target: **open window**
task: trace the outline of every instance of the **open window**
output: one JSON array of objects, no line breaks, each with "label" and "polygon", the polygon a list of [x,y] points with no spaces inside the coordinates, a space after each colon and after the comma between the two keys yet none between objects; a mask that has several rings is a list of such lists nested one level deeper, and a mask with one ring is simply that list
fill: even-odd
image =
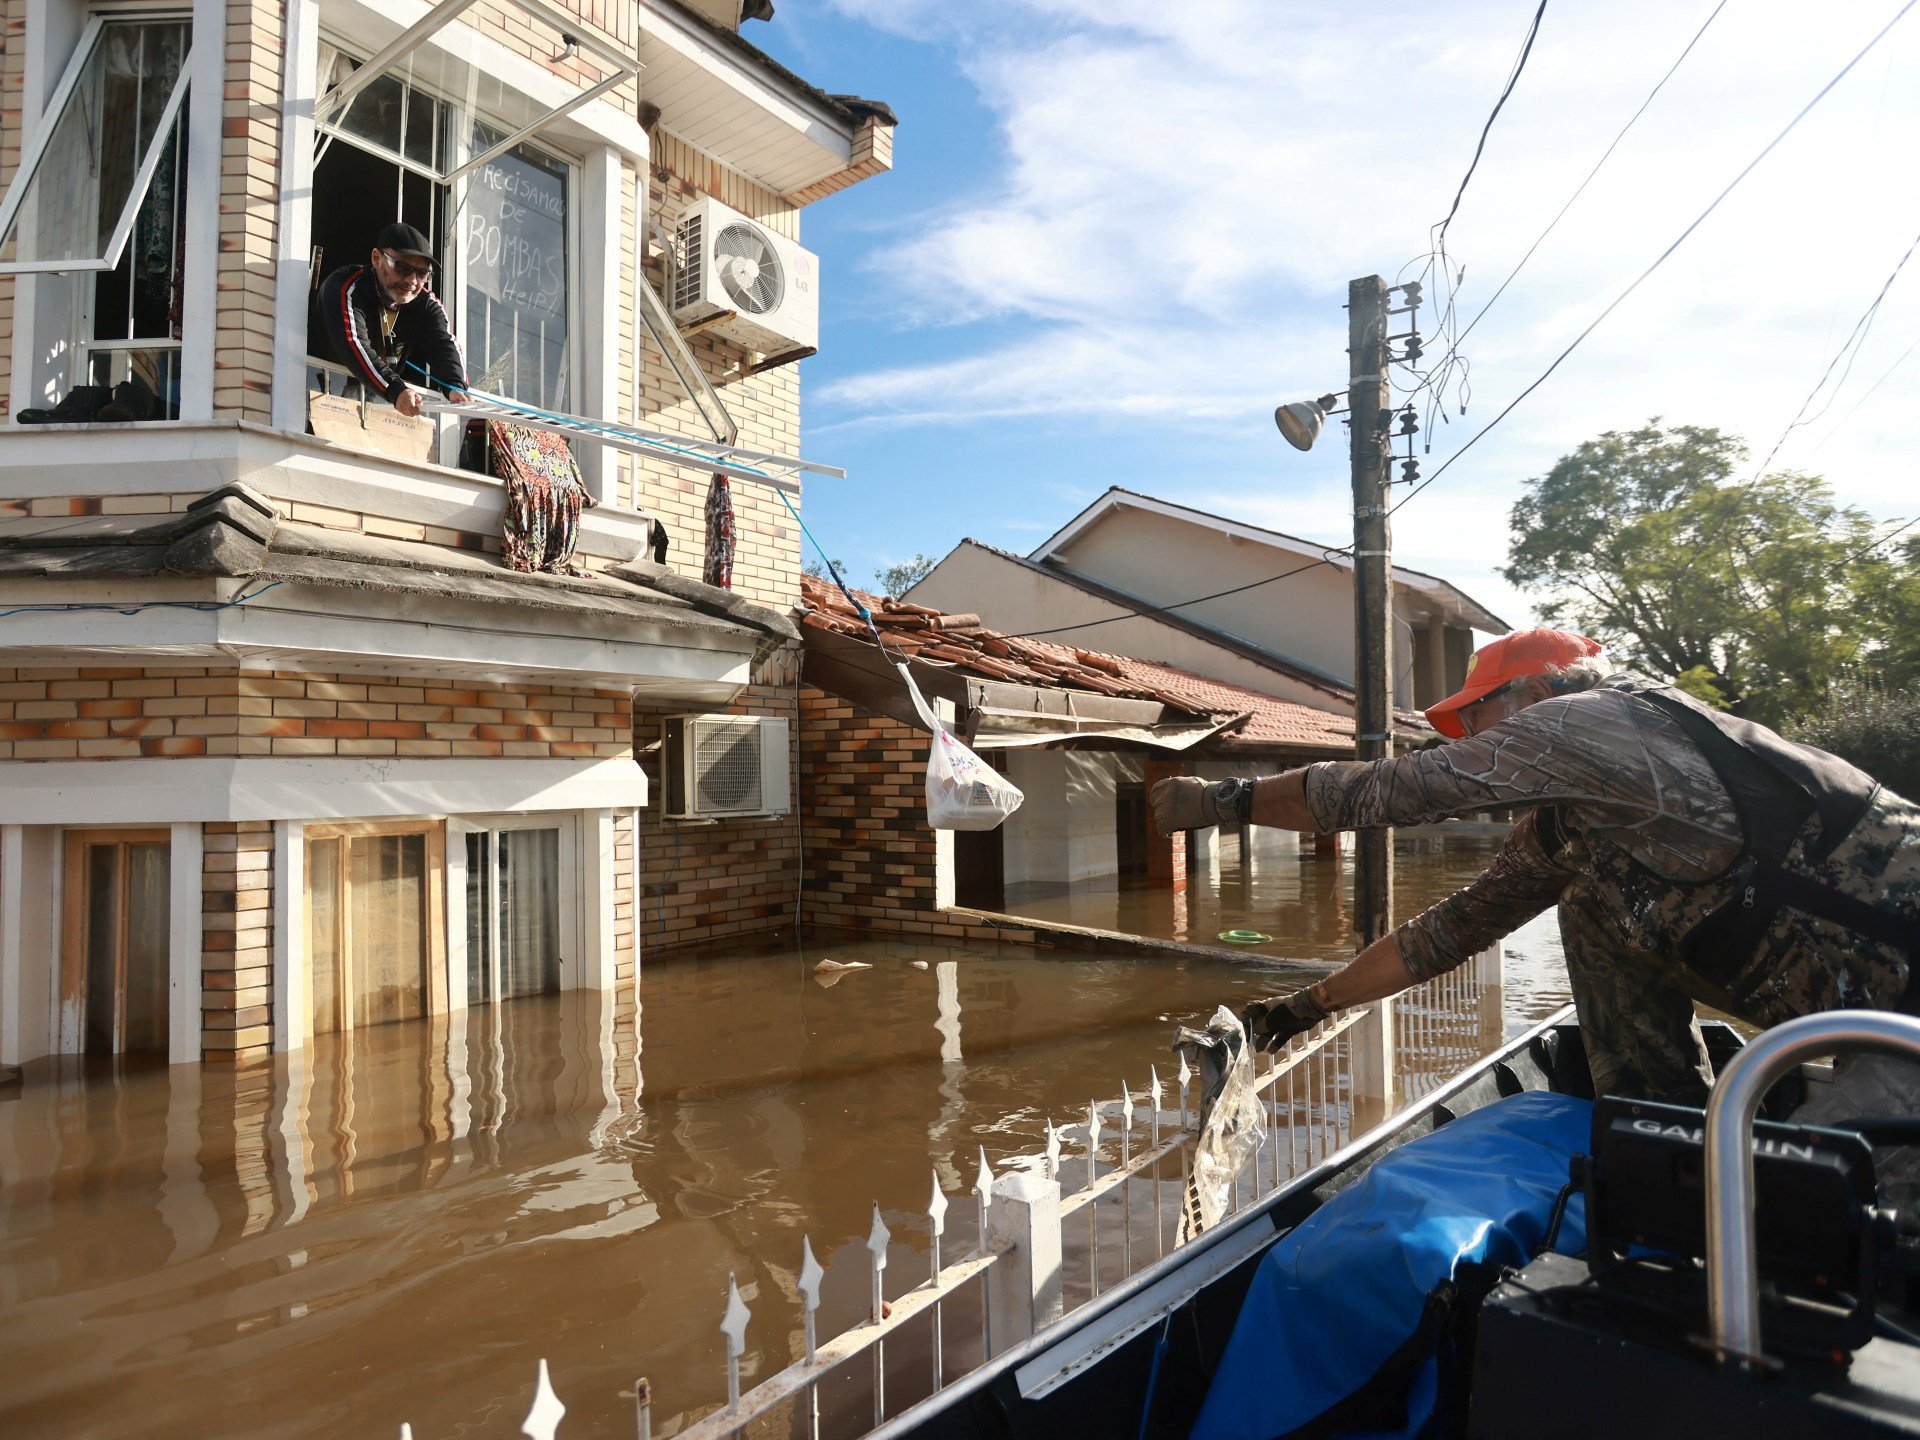
[{"label": "open window", "polygon": [[[320,139],[314,178],[314,283],[340,265],[366,261],[372,233],[398,218],[431,238],[440,267],[440,286],[467,356],[472,383],[529,404],[564,409],[572,396],[570,166],[529,143],[557,120],[638,75],[639,62],[538,0],[508,0],[580,80],[572,86],[555,74],[545,96],[533,96],[432,38],[479,0],[444,0],[370,59],[360,62],[336,47],[322,45],[316,123]],[[311,353],[327,355],[327,345],[315,334]]]},{"label": "open window", "polygon": [[0,204],[0,273],[33,277],[15,320],[32,334],[32,396],[53,407],[77,386],[132,382],[140,419],[177,415],[185,232],[185,99],[190,76],[191,32],[186,19],[117,17],[91,19]]}]

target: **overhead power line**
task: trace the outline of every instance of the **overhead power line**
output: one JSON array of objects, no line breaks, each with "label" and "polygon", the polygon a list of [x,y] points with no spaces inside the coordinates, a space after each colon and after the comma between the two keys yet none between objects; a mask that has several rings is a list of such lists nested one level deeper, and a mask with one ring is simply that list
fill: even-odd
[{"label": "overhead power line", "polygon": [[1299,574],[1334,563],[1332,557],[1349,553],[1343,549],[1330,548],[1323,552],[1322,558],[1273,576],[1186,600],[1160,605],[1142,601],[1141,608],[1118,611],[1112,616],[1075,624],[1026,632],[1005,632],[1001,638],[1037,638],[1095,627],[1128,619],[1143,618],[1143,612],[1147,615],[1176,611],[1209,601],[1248,591],[1285,580]]},{"label": "overhead power line", "polygon": [[[1829,361],[1819,380],[1803,401],[1793,419],[1782,432],[1755,473],[1755,480],[1764,475],[1788,438],[1794,430],[1819,418],[1824,414],[1845,382],[1871,328],[1879,308],[1904,266],[1920,246],[1920,234],[1914,240],[1888,275],[1872,301],[1858,319],[1839,349]],[[1807,412],[1844,356],[1846,365],[1826,403],[1817,414],[1808,417]]]},{"label": "overhead power line", "polygon": [[1583,329],[1533,382],[1393,507],[1395,513],[1449,469],[1544,383],[1581,344],[1712,215],[1721,203],[1880,42],[1920,1],[1907,0],[1900,10],[1818,91],[1768,144],[1732,179],[1666,249]]},{"label": "overhead power line", "polygon": [[1435,250],[1442,248],[1446,232],[1457,212],[1483,153],[1487,140],[1495,121],[1514,89],[1526,65],[1547,5],[1547,0],[1542,0],[1532,20],[1521,50],[1502,91],[1484,125],[1469,165],[1460,183],[1449,211],[1437,228],[1434,240]]},{"label": "overhead power line", "polygon": [[1559,210],[1503,280],[1493,294],[1472,318],[1453,343],[1461,344],[1495,304],[1601,170],[1619,145],[1688,56],[1726,5],[1727,0],[1720,0],[1667,70],[1615,136],[1606,149]]}]

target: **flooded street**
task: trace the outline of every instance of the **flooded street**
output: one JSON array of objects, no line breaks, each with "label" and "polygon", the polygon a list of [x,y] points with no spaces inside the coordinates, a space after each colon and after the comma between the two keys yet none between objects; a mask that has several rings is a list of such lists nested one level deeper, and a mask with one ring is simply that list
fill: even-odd
[{"label": "flooded street", "polygon": [[[971,1246],[977,1146],[996,1163],[1042,1149],[1047,1118],[1065,1122],[1166,1064],[1173,1025],[1303,977],[1303,968],[1257,953],[1230,960],[1110,958],[879,942],[653,962],[643,972],[640,1014],[593,993],[573,993],[319,1038],[310,1049],[240,1073],[188,1066],[119,1073],[41,1061],[0,1102],[0,1433],[9,1436],[391,1436],[407,1420],[419,1437],[516,1434],[542,1355],[568,1411],[563,1435],[632,1435],[632,1380],[651,1377],[661,1435],[725,1398],[725,1362],[718,1322],[732,1271],[753,1310],[743,1384],[783,1366],[800,1345],[793,1281],[803,1233],[828,1269],[820,1332],[829,1336],[860,1317],[867,1281],[863,1243],[877,1199],[894,1234],[887,1293],[901,1293],[926,1275],[926,1202],[934,1171],[951,1200],[947,1256]],[[1553,1005],[1552,957],[1522,947],[1507,991],[1507,1025]],[[1488,846],[1422,869],[1435,895],[1483,865]],[[870,964],[824,986],[812,967],[823,958]],[[1314,928],[1309,954],[1340,953],[1327,928]],[[1288,918],[1248,916],[1284,933]],[[1417,891],[1403,866],[1403,909]]]}]

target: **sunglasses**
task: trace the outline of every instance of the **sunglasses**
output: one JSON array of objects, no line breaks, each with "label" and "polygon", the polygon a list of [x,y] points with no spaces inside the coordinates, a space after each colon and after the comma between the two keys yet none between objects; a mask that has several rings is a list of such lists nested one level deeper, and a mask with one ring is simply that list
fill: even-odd
[{"label": "sunglasses", "polygon": [[430,278],[433,272],[431,263],[414,263],[403,261],[391,250],[381,251],[391,268],[404,277],[424,280]]}]

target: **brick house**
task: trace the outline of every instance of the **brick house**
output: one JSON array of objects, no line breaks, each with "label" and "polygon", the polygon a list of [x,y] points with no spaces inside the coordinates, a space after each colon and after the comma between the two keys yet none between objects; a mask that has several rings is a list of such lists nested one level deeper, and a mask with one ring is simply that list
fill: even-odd
[{"label": "brick house", "polygon": [[[1252,775],[1354,753],[1351,721],[1324,710],[1167,665],[991,631],[974,612],[951,613],[854,592],[870,612],[889,653],[883,657],[857,613],[832,584],[804,577],[805,682],[801,688],[801,792],[808,929],[975,938],[1028,938],[976,912],[1002,913],[1009,889],[1117,876],[1184,891],[1190,866],[1216,870],[1222,837],[1212,829],[1173,844],[1152,829],[1146,787],[1165,774]],[[925,825],[923,790],[927,737],[893,665],[904,661],[952,731],[1021,787],[1026,801],[1000,828],[984,832],[933,831]],[[1415,744],[1429,732],[1404,716],[1402,740]]]},{"label": "brick house", "polygon": [[[798,534],[763,475],[795,475],[805,318],[780,307],[818,300],[798,226],[803,207],[889,167],[893,118],[885,106],[820,92],[740,37],[754,0],[286,0],[196,0],[177,6],[14,0],[0,57],[0,833],[0,1065],[67,1053],[162,1052],[174,1062],[254,1059],[321,1033],[567,988],[632,992],[640,947],[761,929],[790,917],[792,778],[798,668]],[[499,562],[500,482],[459,467],[459,417],[405,422],[310,352],[310,294],[323,273],[366,256],[374,230],[399,218],[433,239],[442,294],[477,386],[544,413],[616,423],[572,442],[588,494],[575,575],[514,573]],[[678,825],[666,820],[693,735],[687,715],[719,716],[701,742],[765,764],[752,799]],[[711,472],[734,469],[732,589],[702,584]],[[110,423],[18,423],[92,385],[131,387],[136,414]],[[709,241],[744,233],[766,283],[727,309]]]}]

